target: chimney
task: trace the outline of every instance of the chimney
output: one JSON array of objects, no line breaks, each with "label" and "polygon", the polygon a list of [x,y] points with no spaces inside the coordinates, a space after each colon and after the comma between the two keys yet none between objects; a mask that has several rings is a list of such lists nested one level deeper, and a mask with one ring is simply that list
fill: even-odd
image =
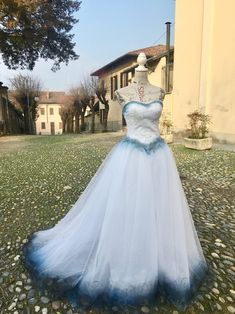
[{"label": "chimney", "polygon": [[166,22],[166,52],[167,52],[166,59],[166,65],[165,86],[165,91],[168,92],[169,90],[169,72],[170,56],[170,32],[171,22]]},{"label": "chimney", "polygon": [[171,22],[167,22],[165,23],[166,25],[166,49],[169,50],[170,48],[170,30]]}]

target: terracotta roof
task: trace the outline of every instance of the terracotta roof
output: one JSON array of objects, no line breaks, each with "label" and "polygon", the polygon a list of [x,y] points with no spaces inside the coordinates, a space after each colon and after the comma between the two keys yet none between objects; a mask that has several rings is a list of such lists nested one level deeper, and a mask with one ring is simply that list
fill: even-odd
[{"label": "terracotta roof", "polygon": [[42,91],[40,94],[39,99],[39,103],[49,104],[52,103],[57,104],[64,103],[65,99],[68,97],[70,97],[63,91]]},{"label": "terracotta roof", "polygon": [[[139,53],[143,52],[145,53],[147,58],[150,57],[156,57],[161,55],[166,52],[166,45],[159,44],[159,45],[152,46],[139,49],[130,51],[107,64],[101,68],[92,73],[91,72],[91,76],[99,76],[110,70],[114,69],[119,65],[126,62],[130,61],[134,61],[139,54]],[[174,46],[170,46],[171,50]]]},{"label": "terracotta roof", "polygon": [[156,55],[164,53],[166,50],[166,45],[155,45],[157,46],[152,46],[144,48],[131,51],[126,54],[138,56],[139,54],[139,53],[143,52],[147,55],[146,56],[152,57],[150,56],[156,56]]},{"label": "terracotta roof", "polygon": [[[62,91],[61,92],[53,91],[45,90],[47,91],[41,91],[39,96],[39,100],[38,103],[41,104],[63,104],[67,103],[69,99],[69,95],[65,94],[67,93]],[[9,99],[13,102],[15,102],[13,94],[14,94],[14,90],[9,90],[8,95]]]}]

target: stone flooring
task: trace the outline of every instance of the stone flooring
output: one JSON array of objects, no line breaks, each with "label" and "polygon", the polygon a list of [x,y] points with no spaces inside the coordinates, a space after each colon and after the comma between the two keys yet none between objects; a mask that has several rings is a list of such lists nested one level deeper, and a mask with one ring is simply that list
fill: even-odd
[{"label": "stone flooring", "polygon": [[209,289],[206,284],[201,287],[197,298],[184,312],[178,310],[161,298],[159,304],[153,307],[145,305],[138,307],[114,307],[110,309],[84,311],[75,309],[65,300],[51,300],[46,293],[42,294],[33,286],[30,278],[22,264],[22,254],[21,249],[27,238],[33,231],[43,229],[54,225],[56,221],[62,218],[84,189],[100,164],[112,147],[124,135],[115,133],[106,134],[74,136],[28,137],[15,138],[12,142],[18,143],[15,148],[5,139],[6,146],[0,155],[0,176],[1,180],[0,193],[0,314],[7,313],[20,314],[41,313],[45,314],[108,313],[131,313],[135,314],[148,313],[172,314],[185,313],[197,314],[204,313],[235,313],[235,251],[235,154],[231,148],[225,149],[221,146],[216,145],[213,149],[205,151],[196,151],[187,149],[178,141],[169,145],[173,152],[198,235],[207,261],[210,266],[212,278]]}]

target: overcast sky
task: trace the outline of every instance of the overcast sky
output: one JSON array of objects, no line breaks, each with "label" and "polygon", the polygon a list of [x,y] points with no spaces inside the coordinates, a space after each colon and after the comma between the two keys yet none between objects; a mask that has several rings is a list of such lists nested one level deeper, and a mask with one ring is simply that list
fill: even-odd
[{"label": "overcast sky", "polygon": [[[79,21],[73,28],[73,33],[75,33],[74,41],[76,42],[76,51],[80,56],[78,60],[70,62],[68,66],[62,65],[60,70],[55,73],[51,71],[52,61],[47,61],[39,60],[32,72],[23,71],[21,70],[13,71],[6,68],[0,58],[0,79],[4,84],[10,87],[9,78],[18,73],[31,73],[42,81],[43,89],[56,90],[67,90],[72,86],[77,85],[84,77],[88,76],[94,71],[129,51],[143,48],[158,44],[165,44],[166,38],[166,27],[165,22],[169,21],[174,23],[175,9],[175,0],[121,0],[117,1],[113,0],[101,0],[97,1],[91,0],[83,0],[80,9],[77,14]],[[174,44],[174,25],[172,25],[172,33],[171,44]]]}]

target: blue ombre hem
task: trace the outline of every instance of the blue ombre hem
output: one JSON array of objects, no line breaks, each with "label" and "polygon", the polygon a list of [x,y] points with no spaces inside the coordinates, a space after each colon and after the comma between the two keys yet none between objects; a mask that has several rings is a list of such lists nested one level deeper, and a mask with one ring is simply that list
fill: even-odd
[{"label": "blue ombre hem", "polygon": [[121,145],[131,145],[137,149],[143,151],[149,155],[150,154],[154,152],[159,148],[164,146],[167,145],[164,139],[160,136],[159,136],[154,140],[151,142],[147,144],[141,142],[128,136],[126,136],[118,143]]},{"label": "blue ombre hem", "polygon": [[185,283],[179,284],[173,284],[166,279],[163,275],[159,274],[153,289],[144,295],[141,288],[135,293],[130,293],[118,291],[109,287],[103,288],[98,294],[94,295],[93,289],[84,289],[81,287],[80,280],[74,287],[71,284],[73,278],[68,278],[65,280],[58,277],[51,277],[41,272],[43,261],[40,257],[33,245],[34,233],[29,238],[28,242],[24,245],[22,250],[24,255],[24,265],[30,275],[33,286],[43,293],[47,293],[51,300],[60,299],[60,300],[67,299],[72,306],[78,309],[88,310],[98,308],[118,306],[137,306],[141,305],[156,306],[160,304],[160,297],[164,297],[165,300],[174,305],[177,309],[182,310],[186,309],[188,305],[192,302],[199,292],[199,288],[203,282],[211,287],[213,283],[210,279],[209,273],[210,273],[208,265],[203,262],[199,263],[190,275],[190,286],[185,286]]}]

